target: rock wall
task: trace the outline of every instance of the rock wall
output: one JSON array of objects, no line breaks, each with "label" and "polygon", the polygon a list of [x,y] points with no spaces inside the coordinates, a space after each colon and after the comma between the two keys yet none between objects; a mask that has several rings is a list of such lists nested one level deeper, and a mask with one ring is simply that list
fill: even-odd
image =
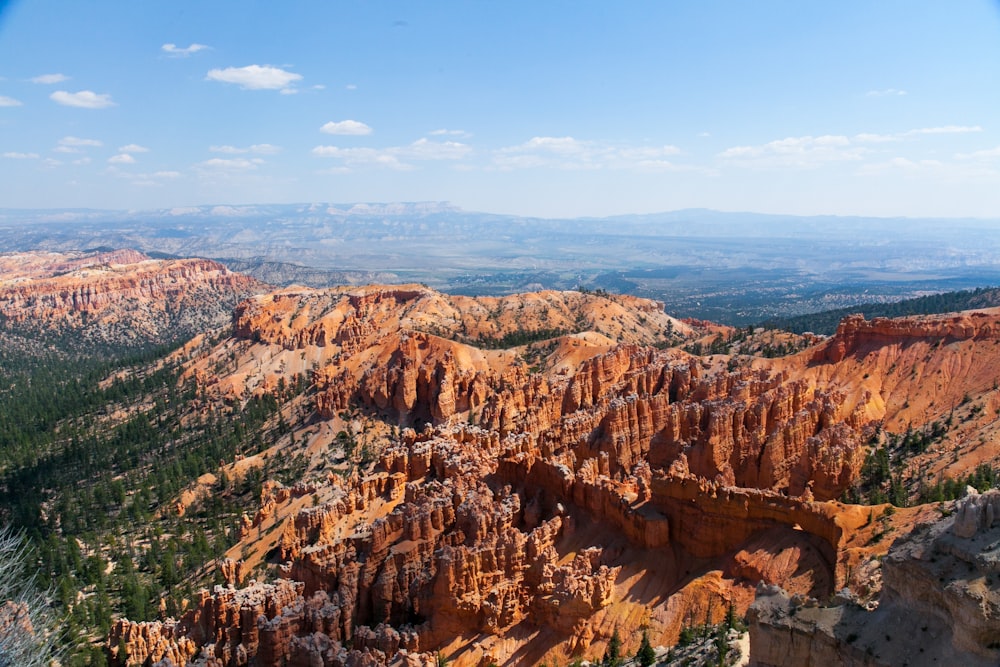
[{"label": "rock wall", "polygon": [[816,359],[836,363],[861,350],[902,341],[920,339],[940,340],[944,342],[975,339],[990,340],[1000,339],[1000,326],[995,313],[971,311],[952,315],[897,318],[875,318],[868,322],[862,315],[853,315],[844,318],[839,325],[836,335],[816,353]]}]

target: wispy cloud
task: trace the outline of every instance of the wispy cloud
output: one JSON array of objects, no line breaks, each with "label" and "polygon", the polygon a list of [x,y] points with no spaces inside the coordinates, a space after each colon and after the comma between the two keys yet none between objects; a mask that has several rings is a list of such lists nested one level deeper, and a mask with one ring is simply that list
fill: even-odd
[{"label": "wispy cloud", "polygon": [[903,96],[907,95],[907,91],[894,88],[885,88],[887,89],[873,90],[866,91],[866,96],[871,97],[884,97]]},{"label": "wispy cloud", "polygon": [[12,107],[21,106],[22,102],[16,99],[10,97],[4,96],[0,96],[0,107]]},{"label": "wispy cloud", "polygon": [[772,141],[762,145],[738,146],[727,149],[718,155],[721,159],[730,163],[745,166],[780,167],[814,168],[832,162],[854,161],[862,159],[869,150],[863,147],[854,146],[848,137],[837,135],[824,135],[816,137],[812,136],[793,137]]},{"label": "wispy cloud", "polygon": [[171,57],[187,57],[203,50],[209,49],[210,47],[206,45],[195,43],[193,43],[186,47],[179,47],[172,43],[166,43],[161,46],[161,50]]},{"label": "wispy cloud", "polygon": [[61,105],[81,108],[96,109],[100,109],[115,106],[115,104],[112,100],[110,94],[99,94],[88,90],[85,90],[72,93],[65,91],[59,91],[53,92],[50,96],[51,99]]},{"label": "wispy cloud", "polygon": [[931,179],[935,186],[943,182],[960,183],[964,184],[975,183],[1000,184],[1000,170],[985,160],[968,162],[961,160],[953,161],[934,159],[915,159],[898,156],[887,160],[865,164],[859,170],[859,174],[867,176],[879,176],[887,174],[900,174],[911,179]]},{"label": "wispy cloud", "polygon": [[40,157],[38,153],[8,152],[3,153],[3,157],[9,159],[37,159]]},{"label": "wispy cloud", "polygon": [[312,149],[313,154],[320,157],[339,159],[348,165],[355,166],[363,165],[368,166],[379,166],[397,170],[410,170],[413,166],[402,162],[397,155],[393,154],[391,149],[379,149],[363,147],[357,148],[344,148],[333,146],[318,146]]},{"label": "wispy cloud", "polygon": [[918,140],[923,137],[939,135],[950,135],[983,132],[982,126],[947,125],[941,126],[918,128],[896,133],[860,133],[851,137],[840,135],[789,137],[759,145],[737,146],[729,148],[719,154],[719,158],[733,165],[742,166],[772,168],[790,167],[799,168],[816,168],[829,163],[856,161],[870,158],[874,152],[872,145]]},{"label": "wispy cloud", "polygon": [[977,125],[973,126],[946,125],[948,126],[931,127],[912,130],[905,133],[906,136],[937,134],[958,134],[982,132],[983,128]]},{"label": "wispy cloud", "polygon": [[250,171],[256,169],[259,165],[264,163],[264,160],[259,158],[213,158],[199,163],[195,165],[195,169],[202,172],[229,172]]},{"label": "wispy cloud", "polygon": [[1000,158],[1000,145],[994,148],[980,150],[969,153],[961,153],[956,155],[956,158],[963,160],[992,160]]},{"label": "wispy cloud", "polygon": [[70,77],[60,73],[53,73],[49,74],[45,74],[34,77],[29,80],[33,83],[40,84],[47,84],[47,85],[60,83],[69,80]]},{"label": "wispy cloud", "polygon": [[239,147],[228,145],[213,145],[209,147],[209,151],[212,152],[227,154],[245,154],[249,153],[253,154],[270,155],[279,153],[282,149],[280,146],[273,145],[264,143],[265,144],[256,144],[246,147]]},{"label": "wispy cloud", "polygon": [[372,133],[372,128],[363,122],[348,119],[341,121],[330,121],[321,126],[320,131],[327,134],[336,135],[352,135],[357,136],[364,135],[368,135]]},{"label": "wispy cloud", "polygon": [[853,136],[855,141],[863,143],[882,143],[898,141],[929,135],[941,135],[975,133],[984,131],[981,126],[971,126],[949,125],[935,127],[917,128],[902,132],[886,134],[870,133],[863,133]]},{"label": "wispy cloud", "polygon": [[463,130],[437,129],[429,133],[430,136],[450,136],[462,138],[468,138],[472,136],[469,132]]},{"label": "wispy cloud", "polygon": [[166,170],[148,173],[139,173],[121,170],[114,166],[107,168],[106,173],[129,182],[132,185],[140,187],[154,187],[161,186],[168,182],[176,180],[183,175],[178,171]]},{"label": "wispy cloud", "polygon": [[471,146],[463,143],[451,141],[438,142],[429,140],[424,137],[409,145],[398,149],[398,154],[407,159],[428,160],[458,160],[467,156],[472,150]]},{"label": "wispy cloud", "polygon": [[293,85],[302,79],[302,75],[284,70],[280,68],[267,65],[263,66],[255,64],[243,67],[230,67],[222,69],[211,69],[206,76],[206,80],[235,84],[246,90],[267,90],[294,91]]},{"label": "wispy cloud", "polygon": [[494,152],[493,164],[503,170],[526,168],[550,168],[570,170],[611,169],[675,170],[692,170],[689,166],[676,164],[667,158],[681,154],[680,148],[672,145],[652,146],[640,146],[618,145],[567,137],[535,137],[521,144],[502,148]]},{"label": "wispy cloud", "polygon": [[375,166],[398,170],[409,170],[415,168],[411,161],[454,161],[463,159],[471,153],[472,147],[466,144],[451,141],[437,142],[422,138],[408,145],[383,148],[357,147],[317,146],[311,152],[318,157],[339,159],[345,166]]},{"label": "wispy cloud", "polygon": [[107,159],[110,164],[133,164],[137,161],[133,156],[127,153],[120,153]]},{"label": "wispy cloud", "polygon": [[100,147],[104,145],[100,140],[81,138],[73,136],[66,136],[58,141],[59,146],[72,147]]},{"label": "wispy cloud", "polygon": [[144,153],[149,152],[149,148],[136,144],[127,144],[127,145],[119,147],[118,150],[121,153]]}]

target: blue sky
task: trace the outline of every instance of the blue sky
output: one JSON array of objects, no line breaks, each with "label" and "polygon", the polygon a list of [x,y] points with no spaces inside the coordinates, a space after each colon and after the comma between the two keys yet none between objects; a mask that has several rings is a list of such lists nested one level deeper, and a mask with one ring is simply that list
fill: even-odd
[{"label": "blue sky", "polygon": [[1000,3],[984,1],[862,1],[518,2],[336,2],[0,0],[0,207],[170,208],[204,204],[447,200],[466,209],[558,217],[654,212],[693,207],[795,214],[1000,217]]}]

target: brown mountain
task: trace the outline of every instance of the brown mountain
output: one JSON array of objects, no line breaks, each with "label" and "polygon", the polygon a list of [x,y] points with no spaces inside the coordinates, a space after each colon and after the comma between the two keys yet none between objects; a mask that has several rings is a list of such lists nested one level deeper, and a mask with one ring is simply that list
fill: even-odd
[{"label": "brown mountain", "polygon": [[721,620],[730,606],[744,613],[761,583],[779,585],[792,594],[824,599],[846,586],[865,599],[879,594],[880,561],[891,541],[929,513],[927,507],[888,511],[836,501],[859,480],[872,441],[951,417],[952,424],[905,472],[914,495],[920,477],[964,474],[998,455],[992,437],[1000,404],[994,379],[1000,348],[1000,313],[992,311],[897,321],[846,320],[836,336],[788,357],[694,356],[676,347],[686,342],[702,345],[734,333],[723,327],[673,320],[652,300],[571,292],[546,292],[491,299],[449,296],[418,286],[283,291],[247,299],[235,311],[233,336],[218,343],[197,340],[177,354],[198,386],[197,409],[214,412],[259,393],[294,394],[279,418],[290,426],[288,436],[262,454],[224,463],[225,476],[235,479],[270,458],[302,457],[305,473],[294,484],[266,483],[257,513],[243,516],[239,541],[219,570],[232,586],[263,578],[268,567],[280,576],[273,582],[203,591],[182,619],[151,623],[117,622],[107,646],[121,665],[168,658],[176,664],[257,665],[427,664],[441,654],[459,665],[567,663],[575,656],[600,656],[616,629],[632,652],[645,628],[654,644],[673,644],[684,626]]}]

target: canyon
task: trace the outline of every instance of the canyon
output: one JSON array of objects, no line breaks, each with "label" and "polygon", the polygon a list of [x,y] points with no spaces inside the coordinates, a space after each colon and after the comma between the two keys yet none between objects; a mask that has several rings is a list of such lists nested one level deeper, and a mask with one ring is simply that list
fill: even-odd
[{"label": "canyon", "polygon": [[[837,334],[788,357],[770,359],[738,354],[691,355],[682,346],[733,333],[725,327],[667,317],[658,303],[614,295],[553,291],[497,298],[449,296],[414,285],[316,290],[294,288],[246,299],[235,311],[232,336],[218,342],[196,341],[179,352],[207,410],[294,385],[307,387],[281,413],[293,428],[289,438],[261,454],[225,464],[231,477],[272,457],[304,456],[309,464],[296,485],[265,484],[258,511],[243,516],[239,543],[220,566],[228,583],[203,593],[180,618],[149,622],[117,621],[106,645],[119,664],[304,665],[428,664],[440,657],[458,665],[559,663],[602,655],[612,634],[619,632],[632,652],[643,629],[655,644],[672,645],[686,626],[719,622],[731,607],[744,614],[765,585],[799,599],[826,599],[845,588],[877,601],[882,578],[891,597],[892,575],[881,566],[890,544],[874,532],[904,534],[925,509],[852,506],[838,500],[858,480],[872,441],[882,430],[945,415],[968,393],[992,407],[997,397],[990,365],[1000,339],[1000,314],[996,310],[898,321],[845,320]],[[984,411],[962,422],[955,436],[926,455],[943,475],[989,460],[995,417]]]},{"label": "canyon", "polygon": [[[129,536],[138,559],[152,535],[191,532],[237,488],[254,490],[225,531],[224,554],[196,570],[206,588],[160,594],[158,621],[115,617],[101,649],[114,665],[514,665],[599,660],[615,636],[633,654],[643,633],[657,646],[672,646],[695,629],[747,615],[751,664],[928,664],[957,656],[970,665],[996,663],[996,494],[968,489],[958,501],[927,502],[928,489],[1000,467],[1000,308],[887,320],[847,316],[832,337],[730,327],[667,315],[661,302],[600,291],[543,291],[497,297],[452,296],[419,284],[274,289],[206,259],[158,259],[125,250],[0,255],[0,330],[7,353],[38,354],[174,346],[139,377],[176,368],[174,392],[102,409],[95,424],[106,431],[147,414],[173,434],[141,462],[149,475],[171,448],[184,447],[183,429],[207,428],[204,443],[254,406],[268,406],[259,430],[225,450]],[[874,499],[858,505],[879,454],[885,454],[898,507]],[[919,629],[919,642],[896,637],[900,625]],[[107,551],[110,572],[121,565]]]}]

